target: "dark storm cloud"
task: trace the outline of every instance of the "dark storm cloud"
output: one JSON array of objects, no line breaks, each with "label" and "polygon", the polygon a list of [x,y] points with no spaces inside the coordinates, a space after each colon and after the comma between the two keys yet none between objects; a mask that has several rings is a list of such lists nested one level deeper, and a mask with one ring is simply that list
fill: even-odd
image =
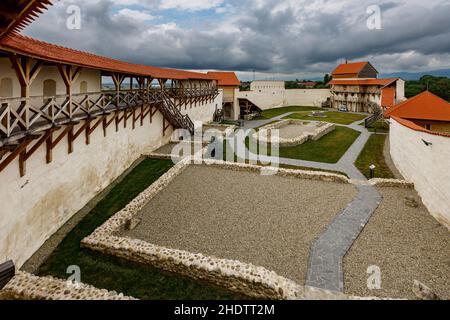
[{"label": "dark storm cloud", "polygon": [[[49,41],[124,60],[151,65],[193,69],[224,69],[246,71],[296,73],[300,71],[308,73],[329,72],[336,62],[345,58],[352,60],[369,58],[380,64],[378,69],[407,71],[423,68],[434,68],[449,67],[450,40],[450,5],[448,1],[430,0],[425,5],[416,0],[377,1],[382,11],[382,30],[369,30],[366,25],[368,16],[366,9],[373,1],[342,0],[338,1],[324,0],[294,1],[250,0],[235,4],[234,13],[219,17],[210,29],[186,29],[174,23],[155,20],[144,21],[133,16],[133,11],[118,12],[126,3],[134,5],[133,1],[108,0],[90,1],[71,1],[79,4],[83,13],[82,30],[69,30],[64,26],[67,16],[64,5],[55,6],[27,30],[28,34]],[[149,7],[155,8],[155,1],[148,1]]]}]

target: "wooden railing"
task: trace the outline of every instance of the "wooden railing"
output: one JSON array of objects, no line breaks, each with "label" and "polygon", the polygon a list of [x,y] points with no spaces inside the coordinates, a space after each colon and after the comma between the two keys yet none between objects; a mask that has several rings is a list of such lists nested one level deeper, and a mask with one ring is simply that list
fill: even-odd
[{"label": "wooden railing", "polygon": [[66,95],[60,95],[49,97],[9,98],[0,98],[0,139],[5,139],[33,134],[54,127],[104,115],[123,110],[139,107],[145,104],[154,104],[174,126],[187,129],[193,133],[193,123],[189,117],[183,115],[174,103],[173,99],[180,98],[216,97],[217,89],[171,89],[165,90],[153,89],[144,89],[111,91]]},{"label": "wooden railing", "polygon": [[213,96],[217,96],[218,92],[217,88],[213,87],[214,88],[171,88],[165,89],[165,92],[172,98],[191,98],[198,97]]}]

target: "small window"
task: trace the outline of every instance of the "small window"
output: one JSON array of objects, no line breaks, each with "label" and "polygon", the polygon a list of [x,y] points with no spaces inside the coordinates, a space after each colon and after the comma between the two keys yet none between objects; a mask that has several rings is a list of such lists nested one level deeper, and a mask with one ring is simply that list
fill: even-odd
[{"label": "small window", "polygon": [[80,93],[87,93],[88,91],[88,85],[86,81],[82,81],[80,84]]},{"label": "small window", "polygon": [[12,79],[10,78],[2,78],[0,82],[0,97],[12,97],[13,95],[13,86]]},{"label": "small window", "polygon": [[54,80],[48,79],[43,82],[43,96],[47,98],[48,99],[44,99],[44,102],[49,99],[48,98],[48,97],[52,97],[56,96],[56,81]]}]

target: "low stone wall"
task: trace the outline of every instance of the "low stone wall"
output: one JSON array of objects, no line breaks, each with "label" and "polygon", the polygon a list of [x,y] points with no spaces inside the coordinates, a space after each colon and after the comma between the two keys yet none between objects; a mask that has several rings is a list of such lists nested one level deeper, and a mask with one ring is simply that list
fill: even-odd
[{"label": "low stone wall", "polygon": [[[191,278],[204,280],[230,290],[253,298],[264,299],[362,299],[357,297],[350,297],[343,294],[302,286],[291,280],[278,275],[274,272],[267,269],[238,261],[222,259],[154,245],[141,240],[119,237],[115,235],[122,227],[144,208],[144,206],[189,166],[189,160],[185,159],[176,165],[151,186],[86,238],[81,243],[83,247],[137,262],[150,265],[171,272],[183,275]],[[276,174],[301,178],[319,179],[325,181],[349,183],[348,179],[339,175],[326,173],[279,169]],[[277,170],[273,168],[265,168],[253,165],[230,163],[221,161],[207,160],[203,164],[217,166],[233,170],[243,170],[255,172],[262,172],[262,170]]]},{"label": "low stone wall", "polygon": [[414,183],[405,180],[389,179],[385,179],[375,178],[375,179],[368,180],[370,184],[376,187],[393,187],[410,189],[414,188]]},{"label": "low stone wall", "polygon": [[297,146],[302,144],[309,140],[313,140],[316,141],[331,132],[335,130],[335,125],[330,123],[322,122],[317,122],[317,126],[314,133],[308,133],[306,132],[301,134],[297,137],[289,139],[281,138],[282,137],[275,138],[271,138],[271,142],[266,138],[270,135],[270,131],[275,129],[279,129],[285,127],[289,125],[299,125],[309,122],[302,120],[283,120],[278,122],[262,127],[257,133],[253,134],[253,138],[261,142],[265,143],[274,142],[279,143],[280,146],[288,147]]},{"label": "low stone wall", "polygon": [[0,291],[0,297],[3,296],[7,299],[20,300],[137,300],[134,298],[125,296],[117,293],[102,289],[99,289],[92,286],[80,283],[77,286],[70,284],[63,280],[50,277],[38,277],[28,273],[22,272],[18,272],[14,278],[10,281],[4,289]]}]

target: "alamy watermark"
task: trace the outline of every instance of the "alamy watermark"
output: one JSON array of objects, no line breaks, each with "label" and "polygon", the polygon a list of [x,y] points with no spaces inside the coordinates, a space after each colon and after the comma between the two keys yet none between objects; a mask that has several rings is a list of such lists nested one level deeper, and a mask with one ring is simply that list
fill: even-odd
[{"label": "alamy watermark", "polygon": [[68,287],[77,288],[79,288],[81,283],[81,270],[79,266],[75,265],[72,265],[67,268],[66,273],[70,275],[67,280],[66,283]]},{"label": "alamy watermark", "polygon": [[370,290],[380,290],[381,288],[381,268],[377,266],[373,265],[367,268],[367,273],[369,276],[367,280],[367,288]]},{"label": "alamy watermark", "polygon": [[369,30],[381,30],[382,28],[382,12],[380,6],[376,5],[372,5],[368,7],[367,8],[366,12],[369,16],[366,22],[366,25]]}]

